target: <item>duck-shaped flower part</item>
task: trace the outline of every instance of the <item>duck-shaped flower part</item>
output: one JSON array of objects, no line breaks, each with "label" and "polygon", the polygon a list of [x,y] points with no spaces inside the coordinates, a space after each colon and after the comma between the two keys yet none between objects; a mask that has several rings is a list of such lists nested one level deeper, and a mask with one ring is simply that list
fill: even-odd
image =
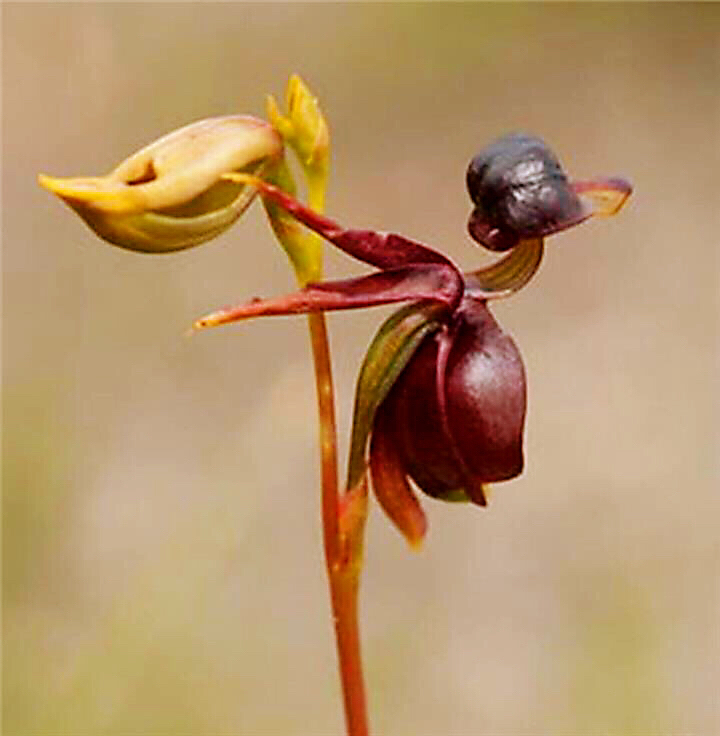
[{"label": "duck-shaped flower part", "polygon": [[514,133],[497,140],[472,159],[466,178],[473,205],[468,227],[472,239],[492,250],[509,251],[501,260],[479,271],[463,274],[449,258],[427,246],[396,234],[346,228],[311,210],[280,189],[249,174],[229,174],[227,179],[256,187],[265,198],[351,256],[379,270],[359,278],[311,283],[297,292],[275,299],[258,299],[211,313],[196,322],[196,327],[214,326],[252,317],[348,309],[400,302],[409,302],[385,321],[369,347],[357,383],[347,482],[348,490],[357,487],[369,469],[374,491],[382,507],[412,545],[420,542],[426,530],[426,519],[409,481],[431,496],[449,501],[468,500],[483,506],[487,503],[486,484],[515,478],[523,470],[523,431],[526,407],[526,378],[521,355],[512,338],[502,330],[488,309],[488,300],[509,295],[523,287],[536,272],[543,254],[543,238],[595,215],[615,214],[632,191],[624,179],[610,178],[569,182],[556,156],[540,138]]}]

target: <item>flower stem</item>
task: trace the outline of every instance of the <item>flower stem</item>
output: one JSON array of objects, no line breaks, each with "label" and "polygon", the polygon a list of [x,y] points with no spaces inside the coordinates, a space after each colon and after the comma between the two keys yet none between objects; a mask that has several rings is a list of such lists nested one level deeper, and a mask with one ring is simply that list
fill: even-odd
[{"label": "flower stem", "polygon": [[[308,317],[315,372],[320,433],[323,537],[345,713],[347,736],[368,736],[368,725],[361,656],[357,606],[359,579],[362,563],[362,529],[365,517],[364,488],[358,497],[359,503],[348,494],[341,499],[338,486],[336,429],[332,375],[326,323],[323,313],[312,313]],[[346,530],[340,520],[347,507],[352,526]]]}]

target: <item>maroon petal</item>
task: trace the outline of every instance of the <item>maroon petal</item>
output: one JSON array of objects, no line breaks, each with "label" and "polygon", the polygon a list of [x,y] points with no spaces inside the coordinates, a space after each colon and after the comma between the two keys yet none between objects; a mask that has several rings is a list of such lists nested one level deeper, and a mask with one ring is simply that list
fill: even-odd
[{"label": "maroon petal", "polygon": [[337,223],[307,207],[282,190],[253,176],[233,175],[233,179],[244,181],[259,188],[263,197],[268,198],[291,214],[298,220],[352,257],[379,268],[386,269],[405,265],[409,263],[432,263],[445,264],[456,268],[446,256],[420,243],[396,234],[362,230],[345,229]]},{"label": "maroon petal", "polygon": [[511,339],[501,331],[483,301],[466,298],[457,313],[456,319],[449,332],[426,339],[400,375],[386,401],[393,420],[393,434],[406,471],[424,492],[440,498],[453,498],[461,488],[479,505],[485,502],[484,484],[509,479],[519,474],[523,466],[522,441],[526,395],[524,370],[519,352]]},{"label": "maroon petal", "polygon": [[405,537],[411,546],[418,547],[424,538],[427,528],[427,520],[420,504],[409,484],[399,455],[392,440],[390,418],[387,414],[387,409],[382,408],[377,412],[370,445],[370,471],[374,493],[385,513]]},{"label": "maroon petal", "polygon": [[312,284],[307,287],[314,291],[335,294],[347,300],[347,306],[340,306],[336,308],[353,308],[357,306],[370,306],[412,300],[428,300],[447,304],[450,309],[454,309],[459,304],[464,288],[463,279],[454,268],[443,264],[419,264],[388,269],[365,277]]},{"label": "maroon petal", "polygon": [[392,269],[353,279],[323,282],[312,284],[297,292],[276,298],[256,299],[246,303],[221,309],[197,320],[194,326],[199,328],[215,326],[259,316],[287,315],[314,312],[360,308],[412,300],[427,300],[447,304],[449,309],[454,309],[461,297],[463,288],[462,279],[455,269],[443,264],[423,264]]},{"label": "maroon petal", "polygon": [[386,399],[386,411],[392,418],[392,435],[406,471],[415,483],[428,495],[439,498],[455,495],[458,490],[464,487],[466,476],[460,467],[452,438],[447,434],[447,422],[443,420],[443,413],[439,404],[436,389],[439,341],[439,333],[426,338],[396,381]]},{"label": "maroon petal", "polygon": [[456,321],[450,330],[439,336],[436,369],[436,383],[435,388],[441,422],[459,473],[462,478],[462,487],[474,503],[483,506],[487,506],[487,500],[483,486],[483,481],[473,474],[466,463],[455,436],[456,432],[451,424],[449,413],[448,376],[448,364],[451,352],[455,347],[457,337],[463,326],[462,321]]},{"label": "maroon petal", "polygon": [[522,438],[526,406],[526,385],[524,368],[520,354],[513,340],[502,331],[483,302],[467,299],[462,306],[462,316],[449,360],[446,389],[448,423],[459,452],[472,476],[486,482],[504,481],[519,475],[523,468]]}]

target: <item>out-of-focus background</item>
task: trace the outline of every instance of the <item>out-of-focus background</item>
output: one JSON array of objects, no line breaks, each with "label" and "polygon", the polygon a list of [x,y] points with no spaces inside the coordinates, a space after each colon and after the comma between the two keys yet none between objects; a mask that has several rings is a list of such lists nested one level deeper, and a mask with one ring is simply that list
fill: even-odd
[{"label": "out-of-focus background", "polygon": [[[36,185],[36,174],[99,174],[159,135],[194,119],[237,111],[263,115],[265,92],[282,95],[288,74],[298,71],[319,95],[332,127],[334,159],[328,211],[343,223],[398,231],[440,247],[469,270],[487,259],[464,234],[470,204],[464,188],[464,168],[477,149],[503,132],[520,129],[544,135],[576,177],[615,173],[633,179],[636,194],[620,217],[591,223],[550,240],[546,262],[530,287],[495,310],[524,352],[530,382],[526,473],[496,488],[489,510],[425,501],[432,529],[421,554],[413,554],[375,508],[370,521],[361,608],[371,713],[377,735],[718,735],[720,673],[718,400],[720,7],[711,5],[376,4],[7,4],[3,5],[4,732],[9,736],[54,735],[325,736],[343,731],[320,542],[314,402],[304,319],[279,317],[186,337],[193,318],[222,304],[291,290],[292,276],[258,206],[216,243],[174,255],[153,258],[116,249],[96,239],[71,211]],[[355,374],[366,345],[387,310],[331,315],[342,445],[346,449]],[[330,253],[330,275],[362,273],[360,264]]]}]

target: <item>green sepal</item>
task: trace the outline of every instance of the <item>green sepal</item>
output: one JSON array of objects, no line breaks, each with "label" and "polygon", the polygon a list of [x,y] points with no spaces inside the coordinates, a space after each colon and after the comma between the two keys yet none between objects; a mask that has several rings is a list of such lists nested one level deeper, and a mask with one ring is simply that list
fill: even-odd
[{"label": "green sepal", "polygon": [[[318,236],[310,232],[295,218],[268,198],[263,198],[263,204],[275,236],[285,251],[293,266],[299,283],[303,285],[311,281],[321,280],[323,250],[322,241]],[[264,179],[293,196],[296,192],[296,185],[290,169],[284,159],[280,159],[265,171]]]},{"label": "green sepal", "polygon": [[471,502],[471,499],[463,489],[456,489],[434,496],[439,500],[454,503],[466,503]]},{"label": "green sepal", "polygon": [[496,298],[509,296],[521,289],[530,281],[538,269],[542,260],[544,249],[544,242],[542,238],[523,239],[506,256],[492,264],[481,269],[465,274],[466,292],[475,298],[486,299]]},{"label": "green sepal", "polygon": [[328,127],[318,100],[300,77],[294,73],[289,79],[286,90],[286,114],[282,114],[273,96],[267,97],[267,113],[270,122],[296,154],[304,172],[308,188],[308,204],[319,213],[323,210],[325,190],[329,172],[330,158],[330,140]]},{"label": "green sepal", "polygon": [[[319,213],[323,212],[329,171],[330,151],[330,140],[328,127],[317,99],[298,75],[291,75],[286,90],[286,114],[282,114],[273,96],[267,97],[267,112],[271,124],[284,141],[296,154],[303,172],[307,189],[307,205]],[[319,236],[308,232],[289,214],[264,198],[265,208],[275,235],[288,255],[294,268],[300,286],[322,279],[323,244]],[[284,160],[280,160],[264,178],[270,183],[294,196],[296,189],[292,175]]]},{"label": "green sepal", "polygon": [[368,349],[358,377],[355,399],[353,422],[348,465],[347,487],[352,488],[362,479],[366,466],[366,449],[377,409],[381,405],[400,374],[425,337],[440,328],[442,315],[447,309],[446,305],[422,302],[408,305],[394,313],[383,323]]}]

